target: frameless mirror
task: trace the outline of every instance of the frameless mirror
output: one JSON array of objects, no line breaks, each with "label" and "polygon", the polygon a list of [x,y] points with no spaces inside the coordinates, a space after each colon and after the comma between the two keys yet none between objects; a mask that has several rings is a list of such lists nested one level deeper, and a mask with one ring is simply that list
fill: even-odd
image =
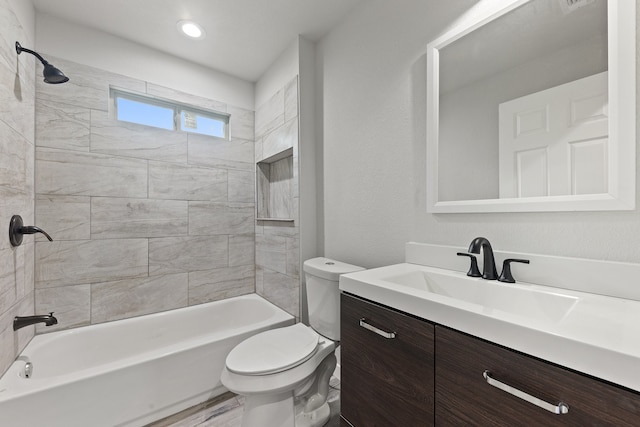
[{"label": "frameless mirror", "polygon": [[427,211],[436,213],[604,210],[635,210],[635,2],[598,0],[507,0],[479,2],[473,16],[427,46]]}]

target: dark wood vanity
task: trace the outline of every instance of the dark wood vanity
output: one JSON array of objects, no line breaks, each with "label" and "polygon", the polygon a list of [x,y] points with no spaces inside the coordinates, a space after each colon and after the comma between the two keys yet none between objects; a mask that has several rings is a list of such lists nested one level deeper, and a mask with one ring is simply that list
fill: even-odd
[{"label": "dark wood vanity", "polygon": [[[407,426],[432,425],[434,417],[434,325],[398,312],[383,308],[356,298],[341,294],[341,415],[355,426]],[[359,325],[361,320],[374,327],[395,333],[395,338],[386,338]]]},{"label": "dark wood vanity", "polygon": [[[640,393],[568,369],[399,311],[344,293],[341,297],[341,404],[342,426],[367,427],[470,426],[640,426]],[[536,405],[502,390],[500,385],[538,400]]]}]

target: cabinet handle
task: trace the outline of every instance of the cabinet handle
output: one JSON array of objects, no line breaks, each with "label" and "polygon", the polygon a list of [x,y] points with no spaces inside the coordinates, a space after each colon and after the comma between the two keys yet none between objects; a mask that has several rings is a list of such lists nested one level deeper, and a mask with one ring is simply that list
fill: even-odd
[{"label": "cabinet handle", "polygon": [[380,329],[367,323],[365,318],[364,317],[360,319],[359,324],[360,326],[377,334],[387,339],[393,339],[397,336],[395,332],[387,332]]},{"label": "cabinet handle", "polygon": [[561,415],[569,413],[569,406],[561,401],[556,405],[554,405],[531,395],[527,393],[512,387],[491,377],[491,372],[485,369],[483,376],[488,384],[537,406],[555,414]]}]

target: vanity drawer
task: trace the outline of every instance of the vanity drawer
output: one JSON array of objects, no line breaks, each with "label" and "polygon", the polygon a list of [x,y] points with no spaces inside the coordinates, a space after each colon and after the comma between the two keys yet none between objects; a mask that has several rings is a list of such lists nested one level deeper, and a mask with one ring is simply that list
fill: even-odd
[{"label": "vanity drawer", "polygon": [[[640,426],[640,393],[633,392],[484,341],[441,326],[436,326],[436,425],[446,426],[457,425],[501,426]],[[561,402],[569,406],[566,414],[555,414],[502,390],[502,384],[541,400],[540,405],[548,404],[548,410],[557,407]],[[489,370],[489,382],[482,374]]]},{"label": "vanity drawer", "polygon": [[370,303],[357,298],[341,294],[341,415],[355,427],[370,427],[405,426],[409,427],[432,426],[434,421],[433,408],[434,377],[433,364],[434,328],[433,324]]}]

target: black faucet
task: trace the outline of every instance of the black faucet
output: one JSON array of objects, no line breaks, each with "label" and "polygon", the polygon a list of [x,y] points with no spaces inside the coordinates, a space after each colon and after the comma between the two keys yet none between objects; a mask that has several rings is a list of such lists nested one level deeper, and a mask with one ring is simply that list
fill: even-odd
[{"label": "black faucet", "polygon": [[47,315],[21,316],[15,316],[13,324],[13,330],[15,331],[19,329],[33,324],[40,323],[45,323],[46,326],[50,326],[54,325],[58,323],[57,319],[52,315],[55,313],[51,312]]},{"label": "black faucet", "polygon": [[476,237],[471,243],[468,250],[469,253],[479,254],[482,247],[483,255],[483,269],[482,278],[489,280],[495,280],[498,278],[493,251],[489,240],[483,237]]}]

